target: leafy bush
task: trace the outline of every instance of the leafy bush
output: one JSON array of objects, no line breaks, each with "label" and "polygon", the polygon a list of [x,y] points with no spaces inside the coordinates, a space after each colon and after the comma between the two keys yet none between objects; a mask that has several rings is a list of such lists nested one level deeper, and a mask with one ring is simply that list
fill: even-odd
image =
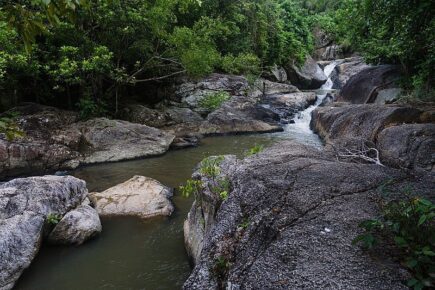
[{"label": "leafy bush", "polygon": [[209,157],[203,160],[200,164],[200,173],[208,177],[213,179],[217,177],[220,173],[220,167],[219,167],[221,163],[224,159],[224,156],[212,156],[214,157]]},{"label": "leafy bush", "polygon": [[220,92],[209,94],[205,96],[199,101],[199,105],[200,107],[209,111],[213,111],[221,107],[222,104],[226,101],[230,99],[230,97],[229,93],[224,91],[220,91]]},{"label": "leafy bush", "polygon": [[382,218],[377,219],[367,220],[361,223],[360,227],[364,229],[365,233],[355,238],[354,243],[361,242],[365,247],[369,249],[375,246],[381,233],[386,233],[392,236],[395,244],[401,251],[401,259],[403,263],[413,274],[413,278],[408,281],[408,286],[417,289],[430,288],[435,286],[435,205],[428,200],[418,197],[412,196],[410,192],[404,192],[404,199],[385,202],[382,205]]},{"label": "leafy bush", "polygon": [[221,68],[226,72],[231,74],[246,75],[248,76],[253,75],[258,75],[260,72],[260,65],[261,67],[260,59],[255,55],[251,53],[242,53],[235,57],[231,54],[225,55],[227,56],[222,57],[222,61]]}]

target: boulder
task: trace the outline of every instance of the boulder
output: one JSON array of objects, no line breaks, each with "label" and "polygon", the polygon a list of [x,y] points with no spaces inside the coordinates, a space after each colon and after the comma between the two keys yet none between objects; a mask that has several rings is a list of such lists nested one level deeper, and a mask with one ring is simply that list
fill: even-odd
[{"label": "boulder", "polygon": [[169,148],[174,136],[154,128],[143,125],[130,123],[125,121],[110,120],[103,118],[93,119],[79,123],[76,113],[34,104],[28,104],[12,109],[19,112],[18,124],[25,134],[24,138],[18,138],[9,142],[4,136],[0,136],[0,178],[7,178],[20,175],[38,175],[53,172],[73,169],[82,164],[122,160],[163,154]]},{"label": "boulder", "polygon": [[390,179],[396,180],[393,191],[406,185],[414,186],[420,194],[433,198],[434,176],[423,172],[413,176],[408,176],[398,170],[375,165],[340,162],[329,152],[287,141],[279,143],[257,155],[241,160],[229,156],[221,165],[221,170],[231,184],[227,200],[218,199],[207,191],[213,184],[202,176],[192,176],[202,180],[205,184],[190,212],[184,227],[188,252],[195,263],[195,268],[184,285],[184,289],[314,289],[334,288],[353,289],[408,289],[403,282],[409,278],[409,274],[392,255],[393,251],[388,244],[382,244],[370,253],[351,243],[362,231],[358,223],[379,215],[377,188]]},{"label": "boulder", "polygon": [[275,78],[277,82],[286,82],[288,78],[285,69],[281,67],[279,67],[275,65],[271,70],[271,72]]},{"label": "boulder", "polygon": [[339,94],[337,101],[345,102],[349,102],[353,104],[375,103],[378,95],[379,91],[398,87],[397,83],[400,77],[400,69],[398,66],[388,65],[382,65],[380,66],[370,67],[362,70],[357,74],[352,76],[343,87]]},{"label": "boulder", "polygon": [[35,177],[15,179],[0,185],[0,289],[12,289],[16,281],[24,270],[28,267],[36,255],[40,247],[41,242],[44,236],[45,222],[49,215],[56,215],[63,216],[80,205],[87,195],[86,182],[70,176],[45,176],[43,177]]},{"label": "boulder", "polygon": [[318,89],[326,82],[328,78],[318,64],[311,57],[307,57],[306,61],[302,67],[299,67],[295,64],[291,65],[287,70],[287,72],[290,82],[298,88],[301,89]]},{"label": "boulder", "polygon": [[138,104],[132,104],[125,107],[120,114],[120,119],[128,121],[134,123],[143,124],[151,127],[160,128],[167,127],[175,124],[195,122],[200,122],[204,119],[197,113],[188,108],[176,107],[175,106],[169,107],[164,107],[160,109],[152,109],[142,105]]},{"label": "boulder", "polygon": [[338,106],[335,102],[331,106],[319,107],[313,113],[313,117],[311,123],[311,128],[323,138],[327,142],[334,143],[340,140],[360,139],[370,141],[376,141],[378,134],[385,128],[405,123],[410,123],[419,122],[422,111],[416,108],[393,105],[386,106],[370,104],[364,105],[348,105]]},{"label": "boulder", "polygon": [[73,124],[73,128],[77,128],[82,134],[82,140],[83,144],[81,150],[84,158],[80,161],[84,164],[88,164],[106,162],[111,162],[158,155],[165,153],[169,148],[174,138],[174,136],[158,129],[139,124],[136,124],[125,121],[115,120],[111,120],[104,118],[99,118]]},{"label": "boulder", "polygon": [[54,244],[61,244],[68,245],[70,244],[79,245],[99,234],[102,230],[101,222],[97,212],[95,209],[88,205],[82,205],[67,213],[52,230],[48,237],[48,241]]},{"label": "boulder", "polygon": [[377,138],[377,146],[380,152],[381,160],[386,164],[393,167],[402,168],[411,168],[409,169],[421,168],[430,171],[435,171],[435,124],[405,124],[387,128],[381,131]]},{"label": "boulder", "polygon": [[135,176],[129,180],[99,193],[90,193],[90,197],[96,209],[101,216],[136,216],[142,218],[147,218],[157,216],[170,216],[175,209],[170,200],[173,194],[172,190],[159,182],[151,178],[142,176]]},{"label": "boulder", "polygon": [[333,89],[341,90],[350,78],[365,69],[370,67],[364,62],[362,57],[353,57],[351,58],[336,60],[337,64],[330,76],[333,83]]},{"label": "boulder", "polygon": [[120,116],[121,119],[134,123],[146,125],[151,127],[160,128],[166,126],[170,121],[164,113],[158,110],[155,110],[139,104],[131,104],[122,109]]},{"label": "boulder", "polygon": [[268,80],[262,79],[260,79],[256,81],[255,86],[256,91],[257,90],[256,94],[259,95],[282,94],[299,92],[298,88],[292,85],[283,83],[272,82]]},{"label": "boulder", "polygon": [[208,95],[221,91],[225,91],[232,95],[244,95],[249,88],[248,81],[243,77],[230,75],[218,74],[211,74],[211,75],[198,81],[190,82],[186,82],[180,85],[177,89],[175,95],[178,102],[182,103],[192,108],[197,108],[199,105],[199,101]]},{"label": "boulder", "polygon": [[377,105],[373,104],[359,105],[343,105],[337,107],[338,103],[333,103],[332,106],[319,107],[313,113],[311,128],[321,136],[326,142],[328,147],[342,147],[356,149],[362,142],[371,144],[370,147],[378,150],[380,161],[385,165],[397,168],[433,170],[435,163],[434,153],[435,135],[435,125],[431,123],[425,123],[428,113],[415,108],[396,105]]},{"label": "boulder", "polygon": [[316,93],[312,92],[296,92],[296,93],[268,95],[262,98],[262,102],[270,106],[271,109],[278,114],[281,118],[286,119],[291,118],[299,111],[303,110],[311,105],[315,103],[317,98]]}]

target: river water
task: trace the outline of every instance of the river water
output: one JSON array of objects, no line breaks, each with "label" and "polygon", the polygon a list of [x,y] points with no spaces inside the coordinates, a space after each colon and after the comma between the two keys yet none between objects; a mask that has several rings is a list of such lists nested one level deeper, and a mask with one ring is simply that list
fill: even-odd
[{"label": "river water", "polygon": [[[48,246],[44,245],[29,269],[22,276],[14,289],[39,290],[137,289],[180,289],[191,270],[184,247],[182,224],[194,200],[180,197],[176,192],[173,201],[177,209],[172,216],[167,218],[155,218],[144,221],[136,218],[110,218],[102,219],[103,231],[101,235],[79,247]],[[295,123],[286,125],[284,132],[268,134],[226,136],[205,138],[199,147],[169,152],[159,157],[123,162],[98,165],[81,168],[71,174],[86,181],[89,191],[101,191],[127,180],[136,175],[142,175],[154,178],[168,186],[176,188],[188,179],[196,165],[204,158],[211,155],[232,154],[243,156],[244,152],[256,144],[268,145],[278,140],[291,139],[318,147],[322,146],[321,140],[309,128],[311,113],[322,101],[326,94],[325,90],[329,90],[333,85],[329,79],[319,92],[317,102],[294,118]],[[325,73],[330,74],[335,64],[325,67]]]}]

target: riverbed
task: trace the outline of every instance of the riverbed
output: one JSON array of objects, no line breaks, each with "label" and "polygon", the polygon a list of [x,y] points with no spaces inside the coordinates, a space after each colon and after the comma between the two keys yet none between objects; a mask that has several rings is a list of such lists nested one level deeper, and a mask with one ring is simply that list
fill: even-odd
[{"label": "riverbed", "polygon": [[[69,247],[44,245],[30,267],[24,273],[14,289],[27,290],[59,290],[124,289],[180,289],[190,273],[191,267],[184,248],[183,233],[183,223],[194,199],[183,198],[175,190],[174,202],[176,210],[170,218],[155,218],[147,220],[141,220],[137,218],[102,218],[103,230],[101,235],[79,247]],[[75,176],[86,181],[89,191],[101,191],[125,181],[136,175],[141,175],[151,177],[172,188],[177,188],[189,178],[199,162],[207,156],[216,155],[233,154],[241,157],[256,144],[266,146],[283,139],[295,140],[301,143],[321,148],[323,143],[310,129],[311,112],[320,105],[327,92],[333,85],[329,79],[319,92],[316,103],[298,114],[294,119],[294,123],[284,126],[284,131],[279,133],[210,137],[203,139],[199,147],[170,151],[159,157],[123,162],[96,165],[82,168],[70,173]],[[335,64],[325,67],[328,76]]]}]

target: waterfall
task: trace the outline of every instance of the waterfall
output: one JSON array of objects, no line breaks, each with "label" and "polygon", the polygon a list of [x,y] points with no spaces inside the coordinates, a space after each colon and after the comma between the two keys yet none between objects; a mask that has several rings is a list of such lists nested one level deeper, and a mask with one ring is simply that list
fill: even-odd
[{"label": "waterfall", "polygon": [[304,143],[307,143],[316,146],[320,146],[321,142],[320,138],[310,129],[311,114],[322,102],[327,95],[327,93],[331,91],[333,83],[330,76],[337,64],[334,60],[324,68],[324,72],[328,79],[326,83],[318,90],[317,97],[315,104],[300,112],[293,119],[294,123],[286,125],[285,132],[291,134],[293,138]]}]

